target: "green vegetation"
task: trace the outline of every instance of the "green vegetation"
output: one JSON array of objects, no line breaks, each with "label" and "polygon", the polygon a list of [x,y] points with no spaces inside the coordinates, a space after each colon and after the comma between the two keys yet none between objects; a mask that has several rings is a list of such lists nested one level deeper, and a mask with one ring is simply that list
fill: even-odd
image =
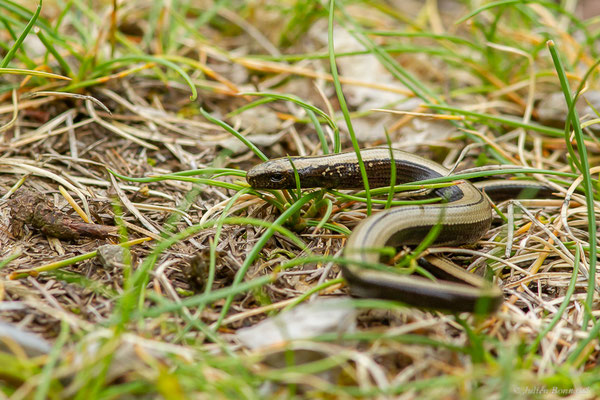
[{"label": "green vegetation", "polygon": [[[4,232],[0,244],[0,320],[41,335],[53,345],[49,353],[28,358],[18,346],[0,347],[0,393],[17,398],[300,398],[360,398],[403,394],[410,398],[540,398],[552,395],[599,397],[597,265],[600,143],[595,127],[600,120],[592,95],[598,88],[600,17],[581,16],[582,1],[408,2],[400,9],[378,1],[190,1],[123,2],[43,1],[26,3],[0,0],[0,183],[5,200],[22,185],[41,192],[64,212],[77,202],[86,218],[98,224],[118,225],[120,234],[105,238],[83,238],[73,242],[50,239],[31,229],[22,237],[13,234],[10,200],[2,203]],[[355,222],[385,207],[428,203],[439,199],[406,200],[403,192],[448,186],[461,179],[478,179],[500,174],[506,179],[537,179],[554,186],[563,199],[533,200],[497,205],[500,217],[482,242],[447,255],[465,266],[481,267],[503,287],[506,301],[497,315],[451,315],[408,308],[396,302],[364,299],[351,301],[362,314],[357,331],[322,333],[309,341],[292,341],[277,348],[250,350],[240,344],[235,332],[309,301],[313,295],[328,297],[346,294],[339,274],[340,252]],[[299,154],[323,154],[384,144],[389,143],[459,168],[449,177],[351,193],[334,190],[254,190],[244,180],[246,170],[260,161]],[[122,245],[124,257],[111,265],[99,265],[96,248],[108,242]],[[548,121],[547,100],[558,93],[565,101]],[[296,362],[300,350],[320,352],[321,357],[304,363]],[[285,352],[284,364],[275,366],[270,358],[276,350]],[[400,265],[419,255],[399,249]],[[67,190],[76,200],[61,197]]]}]

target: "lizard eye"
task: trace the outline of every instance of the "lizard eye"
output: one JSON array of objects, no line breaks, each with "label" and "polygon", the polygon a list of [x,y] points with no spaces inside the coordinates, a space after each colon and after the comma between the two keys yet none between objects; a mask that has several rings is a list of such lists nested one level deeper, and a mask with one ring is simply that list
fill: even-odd
[{"label": "lizard eye", "polygon": [[280,173],[273,173],[270,177],[270,181],[273,183],[277,183],[281,182],[284,178],[284,175]]}]

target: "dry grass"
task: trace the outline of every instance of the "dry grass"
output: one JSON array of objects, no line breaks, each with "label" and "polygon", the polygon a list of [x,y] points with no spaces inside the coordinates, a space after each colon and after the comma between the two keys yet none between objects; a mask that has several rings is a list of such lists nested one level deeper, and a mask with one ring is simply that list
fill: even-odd
[{"label": "dry grass", "polygon": [[[62,15],[60,3],[45,2],[33,30],[26,26],[36,5],[21,8],[0,0],[4,58],[22,32],[27,32],[14,57],[0,69],[0,188],[5,200],[0,203],[0,320],[41,336],[54,345],[52,352],[29,359],[17,345],[0,354],[2,396],[18,398],[106,398],[134,396],[176,398],[334,397],[529,398],[541,397],[594,398],[598,392],[598,319],[594,244],[590,244],[590,227],[596,225],[599,149],[594,110],[578,108],[584,131],[576,127],[569,141],[562,134],[568,111],[546,100],[562,90],[546,40],[553,39],[574,91],[582,83],[589,94],[597,88],[597,20],[571,17],[570,11],[541,2],[486,8],[457,24],[472,11],[455,2],[402,2],[402,9],[379,3],[337,4],[335,30],[338,75],[329,68],[327,33],[328,7],[315,2],[125,2],[117,8],[72,2]],[[336,263],[347,234],[371,205],[329,192],[256,193],[245,184],[244,171],[261,160],[258,155],[315,154],[335,147],[339,127],[340,147],[350,148],[352,127],[342,121],[349,116],[361,147],[384,143],[386,129],[394,145],[423,155],[482,177],[487,169],[509,174],[496,164],[516,165],[520,174],[555,186],[559,199],[514,201],[497,205],[504,216],[474,248],[439,250],[466,266],[492,270],[507,299],[499,312],[490,316],[452,315],[407,308],[391,302],[356,301],[359,329],[344,340],[331,336],[286,344],[288,365],[274,367],[268,358],[282,347],[250,350],[241,345],[235,330],[253,325],[318,293],[322,298],[346,294]],[[14,204],[23,187],[41,194],[62,221],[88,232],[87,223],[119,227],[102,236],[78,232],[75,238],[53,239]],[[101,245],[126,243],[113,260],[102,264],[97,256]],[[297,367],[293,362],[300,349],[318,352],[322,357]],[[592,169],[587,175],[568,154],[570,146],[578,161],[585,154]],[[223,128],[223,121],[257,147],[249,147]],[[341,84],[348,106],[336,95],[333,83]],[[267,92],[286,95],[282,98],[264,97]],[[362,46],[348,33],[351,28]]]}]

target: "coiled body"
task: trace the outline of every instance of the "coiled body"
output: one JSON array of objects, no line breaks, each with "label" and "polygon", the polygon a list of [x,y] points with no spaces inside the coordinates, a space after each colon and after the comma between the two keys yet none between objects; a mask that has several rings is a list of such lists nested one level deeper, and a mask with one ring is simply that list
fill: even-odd
[{"label": "coiled body", "polygon": [[[434,257],[427,257],[419,260],[419,264],[444,282],[442,283],[414,275],[402,275],[364,267],[359,264],[379,264],[380,254],[374,250],[389,246],[418,245],[436,224],[442,228],[432,244],[439,245],[453,245],[472,244],[481,238],[489,229],[492,219],[492,208],[485,196],[471,183],[463,181],[455,185],[434,190],[433,195],[445,198],[443,203],[396,207],[373,214],[355,227],[345,246],[344,257],[350,261],[341,268],[353,294],[360,296],[396,300],[416,306],[455,311],[494,310],[500,305],[503,299],[500,289],[479,277],[468,273],[446,260]],[[259,189],[296,189],[296,172],[301,188],[319,187],[349,189],[364,187],[356,154],[351,152],[322,156],[296,157],[275,159],[253,167],[247,174],[247,180],[252,187]],[[396,172],[396,184],[418,181],[449,175],[449,171],[439,164],[407,152],[382,148],[361,150],[370,188],[389,186],[393,167]],[[502,189],[505,193],[508,184],[504,183]]]}]

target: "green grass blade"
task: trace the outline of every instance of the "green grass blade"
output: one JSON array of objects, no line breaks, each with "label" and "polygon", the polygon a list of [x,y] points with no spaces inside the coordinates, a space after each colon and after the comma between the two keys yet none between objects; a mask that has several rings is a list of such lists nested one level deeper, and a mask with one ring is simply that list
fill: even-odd
[{"label": "green grass blade", "polygon": [[237,138],[252,151],[263,161],[267,161],[268,157],[257,147],[247,139],[240,133],[238,132],[232,127],[223,121],[212,116],[202,108],[200,108],[200,113],[209,121],[221,127],[231,134]]},{"label": "green grass blade", "polygon": [[[578,116],[574,108],[573,100],[563,65],[554,43],[550,40],[547,44],[552,57],[566,102],[570,110],[571,119],[579,154],[581,167],[580,171],[583,176],[583,185],[585,193],[588,223],[589,241],[590,246],[589,255],[589,282],[586,303],[589,311],[593,309],[594,295],[596,291],[597,240],[597,234],[594,201],[594,190],[591,177],[587,151]],[[587,312],[584,318],[583,326],[587,326],[590,316]]]},{"label": "green grass blade", "polygon": [[140,55],[127,56],[109,60],[95,67],[95,70],[100,71],[105,69],[115,64],[119,64],[123,63],[125,64],[143,61],[144,62],[150,62],[162,65],[173,70],[179,74],[184,80],[186,82],[192,93],[189,99],[193,101],[197,99],[197,92],[196,87],[188,74],[180,67],[176,64],[166,59],[161,57],[139,54]]},{"label": "green grass blade", "polygon": [[26,75],[46,78],[50,79],[71,80],[71,78],[60,75],[55,74],[42,71],[14,68],[0,68],[0,75],[5,74],[22,75]]},{"label": "green grass blade", "polygon": [[[328,32],[328,43],[330,67],[337,98],[347,126],[354,151],[356,154],[366,194],[366,199],[367,215],[370,215],[372,207],[367,174],[360,150],[359,144],[355,134],[340,82],[335,59],[334,40],[333,36],[335,7],[335,0],[330,0],[329,7]],[[340,150],[337,145],[333,152],[339,152]]]},{"label": "green grass blade", "polygon": [[[293,204],[274,221],[257,242],[249,253],[240,269],[236,274],[233,282],[231,286],[233,288],[240,284],[248,269],[257,257],[264,246],[271,237],[280,226],[287,221],[303,207],[307,203],[311,201],[318,196],[319,192],[313,192],[301,198]],[[218,328],[228,312],[233,300],[233,296],[228,296],[219,318],[215,325],[217,330]]]},{"label": "green grass blade", "polygon": [[41,30],[36,33],[41,42],[52,55],[59,64],[61,68],[69,77],[73,77],[74,75],[70,67],[64,58],[60,54],[58,51],[50,41],[43,33]]},{"label": "green grass blade", "polygon": [[52,373],[53,373],[56,365],[61,355],[64,351],[64,347],[69,337],[69,325],[64,319],[61,323],[61,329],[59,335],[50,352],[48,360],[44,366],[41,375],[41,379],[37,387],[33,398],[36,400],[43,400],[47,398],[53,377]]},{"label": "green grass blade", "polygon": [[21,46],[24,40],[27,36],[33,27],[41,11],[42,7],[42,0],[40,0],[35,12],[29,21],[24,30],[5,56],[0,63],[0,68],[8,67],[7,66],[13,58],[15,54]]}]

